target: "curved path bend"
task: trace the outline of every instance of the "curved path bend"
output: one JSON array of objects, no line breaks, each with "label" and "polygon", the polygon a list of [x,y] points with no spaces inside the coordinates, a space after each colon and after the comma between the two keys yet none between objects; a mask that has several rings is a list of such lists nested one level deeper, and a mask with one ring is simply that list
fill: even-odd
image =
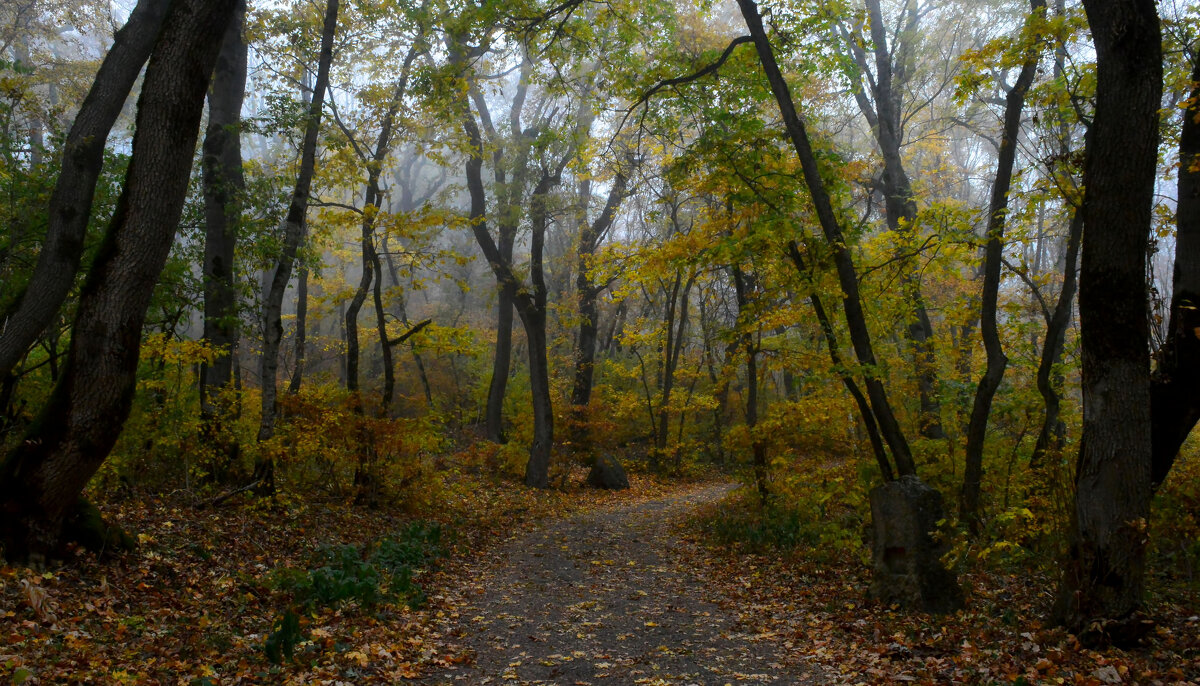
[{"label": "curved path bend", "polygon": [[463,586],[447,593],[455,611],[442,628],[444,638],[462,644],[475,659],[446,669],[421,681],[432,686],[459,684],[564,684],[569,686],[631,684],[795,684],[819,682],[811,667],[800,665],[779,636],[761,635],[738,621],[738,609],[706,578],[703,553],[682,529],[684,517],[699,505],[717,500],[733,489],[732,485],[706,486],[665,498],[546,522],[534,532],[515,538],[465,570]]}]

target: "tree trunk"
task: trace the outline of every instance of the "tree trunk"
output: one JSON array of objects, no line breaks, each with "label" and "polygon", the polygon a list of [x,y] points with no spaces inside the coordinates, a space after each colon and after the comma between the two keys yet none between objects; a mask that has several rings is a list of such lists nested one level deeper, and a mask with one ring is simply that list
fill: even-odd
[{"label": "tree trunk", "polygon": [[[1077,206],[1069,223],[1067,244],[1063,260],[1063,281],[1054,311],[1047,323],[1047,329],[1036,377],[1036,384],[1045,404],[1043,422],[1028,465],[1032,471],[1041,469],[1048,455],[1060,456],[1064,445],[1066,428],[1060,417],[1061,399],[1060,393],[1064,381],[1061,372],[1055,370],[1061,364],[1067,330],[1071,322],[1077,283],[1077,267],[1080,244],[1082,239],[1083,214]],[[1067,120],[1061,116],[1058,123],[1059,135],[1059,156],[1066,166],[1071,156],[1070,136]],[[1055,50],[1053,78],[1058,79],[1065,73],[1066,48],[1060,43]],[[1039,222],[1039,238],[1035,264],[1041,266],[1044,240]],[[1056,0],[1055,12],[1059,18],[1066,15],[1065,0]],[[1089,135],[1085,135],[1085,157]]]},{"label": "tree trunk", "polygon": [[867,399],[862,393],[842,359],[839,346],[829,317],[820,298],[812,284],[809,274],[797,243],[794,241],[789,244],[789,254],[799,272],[809,283],[810,291],[809,300],[827,343],[833,368],[854,400],[867,431],[872,450],[885,481],[892,481],[895,477],[892,467],[885,450],[872,409]]},{"label": "tree trunk", "polygon": [[0,303],[5,314],[10,314],[0,335],[0,378],[6,378],[37,338],[54,317],[74,282],[79,266],[86,229],[90,217],[95,186],[101,171],[107,137],[160,34],[171,0],[141,0],[133,10],[125,26],[115,34],[113,45],[104,59],[64,142],[62,166],[49,206],[47,234],[34,271],[24,290],[11,304]]},{"label": "tree trunk", "polygon": [[223,34],[234,11],[235,0],[177,0],[172,6],[147,69],[139,105],[131,160],[116,211],[82,292],[73,329],[65,371],[29,436],[7,456],[0,470],[0,537],[9,561],[24,561],[55,553],[61,541],[62,528],[88,481],[107,457],[131,408],[142,330],[153,287],[170,251],[186,194],[204,99]]},{"label": "tree trunk", "polygon": [[[552,413],[549,406],[548,373],[544,383],[538,376],[547,372],[547,366],[540,361],[545,355],[545,296],[544,281],[540,286],[542,242],[544,238],[535,227],[531,248],[531,277],[534,282],[534,294],[516,287],[520,282],[512,270],[511,255],[505,256],[488,230],[486,193],[482,178],[482,136],[467,99],[460,101],[460,120],[470,145],[470,152],[464,166],[470,200],[469,221],[476,241],[493,271],[502,291],[510,288],[527,333],[531,368],[531,389],[534,405],[534,438],[526,471],[526,485],[548,488],[548,467],[552,436]],[[462,46],[456,42],[451,42],[451,63],[465,69],[465,57],[461,52]],[[489,402],[489,419],[492,410]]]},{"label": "tree trunk", "polygon": [[530,282],[533,294],[521,293],[516,301],[526,333],[530,368],[530,380],[534,420],[534,433],[525,475],[525,485],[541,488],[549,487],[549,469],[553,439],[553,410],[550,390],[546,328],[547,314],[547,293],[543,265],[544,242],[548,220],[546,203],[549,192],[560,183],[562,171],[570,156],[564,156],[556,172],[544,172],[532,194],[530,202],[531,237],[530,258]]},{"label": "tree trunk", "polygon": [[[345,358],[346,370],[345,387],[353,395],[357,397],[359,392],[359,373],[360,351],[357,320],[359,314],[369,292],[374,275],[373,225],[370,212],[364,212],[361,224],[360,251],[362,272],[358,286],[346,309],[344,317],[344,327],[346,339],[346,354]],[[355,410],[361,410],[361,400],[355,400]]]},{"label": "tree trunk", "polygon": [[1084,0],[1097,56],[1096,105],[1084,175],[1084,226],[1080,280],[1083,428],[1077,474],[1073,534],[1054,616],[1088,644],[1110,640],[1124,645],[1140,638],[1149,627],[1141,618],[1151,485],[1151,438],[1148,311],[1145,272],[1157,160],[1158,118],[1162,85],[1161,38],[1155,4],[1150,0]]},{"label": "tree trunk", "polygon": [[572,392],[572,404],[577,408],[585,408],[589,404],[592,388],[598,329],[598,313],[597,300],[602,289],[593,283],[591,274],[593,261],[600,242],[613,224],[616,213],[627,194],[629,181],[623,172],[619,172],[615,178],[601,215],[591,225],[585,224],[581,233],[577,264],[576,280],[578,304],[581,320],[578,334],[574,382]]},{"label": "tree trunk", "polygon": [[511,362],[512,349],[513,301],[516,287],[511,284],[502,284],[498,288],[496,341],[493,362],[493,368],[485,411],[485,431],[488,440],[497,443],[506,443],[503,429],[503,405]]},{"label": "tree trunk", "polygon": [[222,420],[231,413],[230,390],[238,330],[237,294],[234,265],[235,247],[239,229],[244,183],[240,138],[241,110],[245,92],[247,72],[247,45],[242,37],[246,10],[245,0],[238,0],[234,15],[223,37],[209,94],[209,113],[202,160],[205,215],[203,339],[217,351],[212,360],[205,365],[200,381],[200,398],[203,432],[209,445],[216,453],[218,469],[223,472],[236,460],[239,451],[236,440],[223,434]]},{"label": "tree trunk", "polygon": [[294,345],[294,367],[287,391],[288,395],[297,395],[301,389],[306,355],[307,323],[309,268],[302,260],[297,279],[296,312],[296,319]]},{"label": "tree trunk", "polygon": [[[977,388],[968,425],[965,453],[965,466],[960,505],[960,516],[974,533],[978,528],[978,514],[983,468],[983,456],[987,425],[993,399],[1002,379],[1008,361],[1002,349],[997,322],[997,304],[1003,254],[1005,221],[1025,95],[1032,83],[1040,56],[1038,45],[1028,47],[1019,77],[1007,95],[997,169],[989,208],[980,319],[980,330],[986,353],[986,368]],[[1045,14],[1045,0],[1031,0],[1031,14]],[[1026,26],[1035,20],[1032,15]]]},{"label": "tree trunk", "polygon": [[[658,427],[655,431],[655,446],[661,455],[665,450],[668,440],[671,396],[674,389],[675,374],[682,348],[682,339],[687,326],[689,306],[689,295],[696,278],[696,273],[690,274],[685,283],[681,269],[677,269],[673,286],[667,293],[668,300],[666,304],[663,322],[666,339],[661,354],[659,381],[660,400],[657,413],[658,419]],[[678,318],[678,325],[674,322]]]},{"label": "tree trunk", "polygon": [[1076,268],[1082,236],[1083,214],[1081,209],[1077,208],[1070,223],[1066,251],[1063,283],[1055,309],[1048,324],[1036,378],[1037,387],[1044,400],[1045,412],[1042,425],[1030,459],[1030,468],[1036,470],[1042,467],[1047,455],[1061,453],[1065,438],[1065,426],[1060,418],[1062,375],[1054,370],[1062,361],[1066,333],[1070,325],[1077,282]]},{"label": "tree trunk", "polygon": [[[328,84],[334,37],[336,30],[339,0],[328,0],[323,21],[320,56],[302,144],[300,167],[285,221],[283,246],[267,291],[264,298],[263,346],[260,373],[262,389],[262,417],[257,440],[266,441],[273,437],[276,414],[278,355],[283,333],[282,320],[282,304],[303,235],[315,160],[317,142],[325,93]],[[268,463],[257,466],[256,471],[273,470]]]},{"label": "tree trunk", "polygon": [[843,294],[843,307],[856,356],[864,371],[864,383],[881,432],[891,451],[900,475],[915,474],[915,467],[909,446],[896,420],[877,372],[877,366],[859,294],[858,278],[849,246],[836,217],[829,194],[825,187],[804,123],[796,111],[789,88],[779,68],[754,0],[737,0],[754,43],[761,63],[779,107],[788,133],[801,163],[802,171],[824,234],[833,256]]},{"label": "tree trunk", "polygon": [[[420,353],[413,347],[411,353],[416,366],[428,407],[433,409],[433,401],[430,383]],[[388,247],[388,239],[386,233],[383,239],[383,246],[390,277],[394,287],[399,288],[401,284],[396,266]],[[409,326],[403,295],[394,298],[399,320],[405,325]]]},{"label": "tree trunk", "polygon": [[[419,52],[415,45],[410,45],[388,107],[384,115],[374,149],[369,159],[363,154],[361,160],[367,167],[367,177],[362,212],[361,256],[363,274],[357,291],[346,314],[347,346],[347,389],[355,393],[358,389],[359,346],[358,341],[357,318],[373,279],[374,283],[374,305],[384,367],[384,380],[380,410],[381,416],[389,410],[394,392],[394,372],[391,349],[388,342],[385,314],[382,301],[382,264],[373,240],[377,214],[382,210],[380,180],[384,162],[390,150],[395,121],[407,90],[410,69]],[[342,128],[355,150],[362,150],[349,130]]]},{"label": "tree trunk", "polygon": [[[872,125],[884,162],[882,178],[886,219],[889,230],[911,243],[917,218],[917,209],[910,181],[904,168],[900,150],[903,141],[900,86],[905,82],[907,73],[906,61],[911,52],[919,15],[915,0],[905,0],[906,29],[897,37],[890,53],[879,0],[867,0],[876,69],[873,92],[875,109]],[[909,311],[909,320],[906,331],[914,355],[914,369],[918,384],[920,409],[918,423],[921,436],[937,440],[945,437],[940,418],[940,404],[937,393],[937,376],[933,345],[933,329],[924,302],[917,273],[902,266],[900,273],[901,290]]]},{"label": "tree trunk", "polygon": [[752,463],[756,487],[761,501],[765,505],[769,499],[768,468],[765,443],[757,431],[759,398],[758,393],[758,376],[757,361],[759,349],[755,334],[749,328],[752,322],[748,321],[749,317],[750,292],[754,287],[751,278],[746,277],[739,265],[734,264],[732,271],[738,308],[738,326],[742,331],[739,337],[746,354],[747,387],[745,402],[745,417],[746,425],[751,437]]},{"label": "tree trunk", "polygon": [[1156,489],[1167,477],[1181,446],[1200,417],[1200,122],[1196,121],[1200,112],[1200,65],[1199,61],[1190,76],[1194,86],[1184,112],[1180,143],[1180,164],[1178,175],[1177,227],[1172,297],[1167,339],[1158,354],[1158,366],[1152,378],[1152,484]]}]

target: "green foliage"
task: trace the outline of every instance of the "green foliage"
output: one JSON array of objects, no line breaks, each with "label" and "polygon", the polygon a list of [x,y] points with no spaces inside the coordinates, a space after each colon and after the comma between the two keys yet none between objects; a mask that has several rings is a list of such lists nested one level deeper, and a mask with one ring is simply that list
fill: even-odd
[{"label": "green foliage", "polygon": [[818,498],[817,502],[779,497],[772,498],[764,505],[756,495],[747,492],[728,499],[717,508],[704,515],[703,524],[715,542],[724,545],[737,545],[755,552],[779,551],[804,554],[817,559],[832,559],[837,556],[857,554],[862,546],[862,518],[852,511],[843,509],[833,517],[829,505],[833,495],[831,490],[828,498]]},{"label": "green foliage", "polygon": [[305,634],[302,630],[299,617],[296,612],[289,609],[275,621],[273,629],[266,639],[263,649],[269,661],[275,664],[281,664],[285,658],[292,659],[297,645],[305,639]]},{"label": "green foliage", "polygon": [[394,573],[402,567],[416,567],[423,566],[432,560],[445,556],[447,552],[443,527],[435,522],[416,521],[412,523],[396,537],[389,537],[381,540],[372,555],[372,560],[390,573]]},{"label": "green foliage", "polygon": [[381,588],[382,577],[378,569],[371,563],[363,559],[361,549],[352,545],[328,546],[320,547],[313,558],[319,566],[305,572],[289,569],[277,570],[273,577],[273,584],[279,589],[291,592],[296,603],[301,607],[336,607],[352,601],[365,608],[372,608],[383,599]]},{"label": "green foliage", "polygon": [[375,545],[363,547],[348,544],[320,546],[313,555],[314,567],[306,571],[286,567],[275,570],[271,575],[270,586],[291,593],[294,601],[299,607],[338,607],[351,602],[369,610],[383,602],[399,601],[413,607],[422,605],[426,595],[413,578],[420,570],[447,553],[443,527],[439,523],[418,521],[410,524],[396,535],[384,538]]},{"label": "green foliage", "polygon": [[305,603],[334,607],[346,602],[353,601],[365,608],[373,608],[381,599],[381,576],[379,570],[371,563],[362,559],[361,550],[351,545],[323,547],[318,554],[325,562],[323,566],[310,570],[305,584],[295,590],[297,599]]},{"label": "green foliage", "polygon": [[393,536],[386,537],[376,544],[363,547],[348,544],[320,546],[313,554],[313,568],[306,570],[284,567],[274,570],[269,576],[268,587],[292,594],[292,605],[276,622],[264,645],[264,651],[271,662],[278,664],[286,657],[291,660],[295,647],[306,637],[301,630],[299,616],[320,607],[338,608],[351,603],[360,608],[370,610],[383,603],[400,602],[411,608],[422,607],[426,601],[425,591],[415,580],[415,576],[432,561],[448,554],[445,529],[436,522],[414,521]]}]

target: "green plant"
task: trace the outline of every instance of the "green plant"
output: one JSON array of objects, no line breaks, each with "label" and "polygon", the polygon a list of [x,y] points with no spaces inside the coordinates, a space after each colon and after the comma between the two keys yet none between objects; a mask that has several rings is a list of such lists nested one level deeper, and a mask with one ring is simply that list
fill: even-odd
[{"label": "green plant", "polygon": [[441,525],[435,522],[417,522],[412,523],[396,537],[388,537],[381,540],[370,559],[391,573],[395,573],[402,567],[422,566],[432,559],[444,556],[446,552]]},{"label": "green plant", "polygon": [[280,617],[276,620],[272,631],[268,636],[264,645],[264,651],[269,661],[275,664],[281,664],[284,658],[292,659],[296,647],[305,637],[297,613],[289,609]]}]

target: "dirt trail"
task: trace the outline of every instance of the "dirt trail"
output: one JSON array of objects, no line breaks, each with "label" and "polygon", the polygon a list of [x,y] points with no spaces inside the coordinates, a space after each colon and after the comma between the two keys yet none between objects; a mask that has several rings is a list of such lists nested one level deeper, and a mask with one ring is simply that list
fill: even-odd
[{"label": "dirt trail", "polygon": [[755,629],[738,624],[738,609],[707,580],[704,568],[688,560],[703,559],[680,529],[683,518],[699,504],[720,499],[733,485],[704,487],[665,498],[550,522],[505,544],[485,561],[467,569],[465,586],[454,592],[457,619],[447,619],[443,635],[475,652],[474,663],[455,666],[422,681],[427,684],[736,684],[793,684],[821,681],[806,667],[799,666],[778,637],[756,635]]}]

